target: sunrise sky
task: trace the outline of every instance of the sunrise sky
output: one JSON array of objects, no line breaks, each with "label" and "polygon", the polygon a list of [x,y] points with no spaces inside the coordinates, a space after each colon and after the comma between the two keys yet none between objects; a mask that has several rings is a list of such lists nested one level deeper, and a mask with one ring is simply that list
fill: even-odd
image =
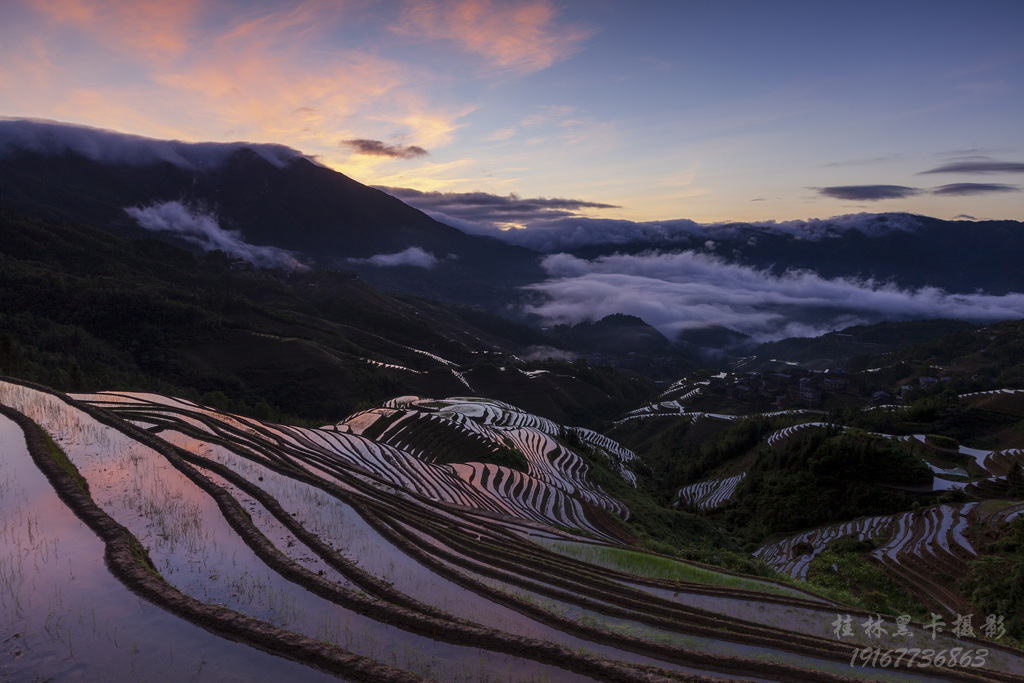
[{"label": "sunrise sky", "polygon": [[860,212],[906,211],[940,217],[1024,218],[1024,3],[1020,0],[860,0],[853,2],[778,0],[427,0],[203,1],[3,0],[0,4],[0,115],[82,124],[163,139],[268,142],[287,144],[366,184],[433,192],[566,199],[577,215],[639,221],[685,218],[700,221],[802,219]]}]

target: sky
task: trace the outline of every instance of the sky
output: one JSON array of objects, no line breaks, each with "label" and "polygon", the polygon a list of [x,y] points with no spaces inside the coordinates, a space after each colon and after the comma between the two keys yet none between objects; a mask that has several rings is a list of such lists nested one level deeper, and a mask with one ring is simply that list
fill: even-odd
[{"label": "sky", "polygon": [[501,227],[530,225],[535,219],[579,216],[614,221],[785,221],[868,212],[902,211],[946,218],[1024,220],[1024,3],[1020,0],[861,0],[854,2],[779,0],[178,0],[3,0],[0,4],[0,116],[61,121],[156,138],[189,141],[281,143],[302,152],[362,183],[378,186],[436,211]]}]

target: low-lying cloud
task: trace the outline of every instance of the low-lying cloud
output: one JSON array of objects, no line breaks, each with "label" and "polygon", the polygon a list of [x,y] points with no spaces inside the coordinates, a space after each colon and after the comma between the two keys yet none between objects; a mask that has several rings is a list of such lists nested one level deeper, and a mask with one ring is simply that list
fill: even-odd
[{"label": "low-lying cloud", "polygon": [[397,253],[376,255],[363,259],[349,258],[349,262],[355,264],[366,264],[374,266],[383,267],[410,266],[431,269],[443,260],[419,247],[414,246]]},{"label": "low-lying cloud", "polygon": [[508,243],[542,253],[572,251],[590,246],[643,245],[670,245],[680,248],[698,248],[710,241],[741,240],[756,240],[761,234],[780,235],[802,240],[816,241],[836,237],[853,229],[871,237],[899,231],[914,232],[922,223],[916,215],[904,213],[858,213],[819,219],[784,221],[763,221],[748,223],[720,223],[702,224],[688,219],[642,222],[614,219],[599,219],[573,216],[532,222],[528,228],[503,230],[472,222],[437,216],[438,220],[469,233],[492,236]]},{"label": "low-lying cloud", "polygon": [[859,201],[875,201],[887,199],[897,199],[922,194],[922,190],[905,186],[891,185],[853,185],[851,186],[838,186],[817,188],[820,194],[837,199]]},{"label": "low-lying cloud", "polygon": [[240,232],[221,228],[215,216],[175,201],[140,207],[129,207],[124,210],[145,229],[157,232],[170,233],[206,251],[220,250],[262,268],[282,268],[290,270],[308,270],[307,266],[296,260],[293,254],[277,247],[253,245],[245,242]]},{"label": "low-lying cloud", "polygon": [[229,157],[240,150],[249,149],[277,167],[281,167],[295,158],[307,158],[300,152],[283,145],[240,142],[228,143],[191,143],[159,140],[84,126],[41,120],[0,118],[0,155],[8,155],[22,151],[52,155],[71,153],[82,155],[98,163],[111,164],[145,165],[162,162],[168,162],[185,169],[199,169],[219,166]]},{"label": "low-lying cloud", "polygon": [[524,361],[544,361],[549,359],[559,361],[565,361],[570,362],[578,358],[578,354],[549,346],[541,345],[533,345],[516,355]]},{"label": "low-lying cloud", "polygon": [[684,330],[720,326],[742,332],[760,343],[795,336],[815,336],[846,326],[892,320],[951,318],[988,322],[1024,317],[1024,294],[1015,293],[999,296],[980,294],[950,294],[938,288],[902,289],[892,284],[849,278],[826,279],[811,271],[790,271],[779,276],[749,267],[729,263],[712,256],[691,251],[669,254],[613,255],[586,261],[567,254],[548,255],[542,263],[552,279],[529,287],[547,299],[526,309],[553,324],[596,320],[613,313],[625,313],[640,317],[672,339]]},{"label": "low-lying cloud", "polygon": [[428,151],[422,147],[411,145],[407,146],[397,145],[390,145],[379,140],[363,139],[342,140],[340,144],[349,148],[358,154],[373,156],[381,156],[394,158],[409,159],[429,155]]},{"label": "low-lying cloud", "polygon": [[[916,230],[921,222],[915,215],[904,213],[857,213],[819,219],[741,223],[700,223],[687,219],[640,222],[620,219],[594,218],[578,214],[581,210],[620,208],[616,205],[569,198],[524,198],[515,194],[499,195],[483,192],[428,192],[407,188],[374,186],[379,189],[426,213],[436,220],[469,234],[487,236],[542,253],[552,253],[599,245],[655,245],[669,243],[683,247],[698,247],[709,240],[756,239],[756,233],[778,234],[804,240],[819,240],[837,236],[850,230],[857,230],[869,236]],[[841,198],[861,200],[911,196],[928,192],[922,189],[888,185],[868,185],[818,188],[820,192]]]}]

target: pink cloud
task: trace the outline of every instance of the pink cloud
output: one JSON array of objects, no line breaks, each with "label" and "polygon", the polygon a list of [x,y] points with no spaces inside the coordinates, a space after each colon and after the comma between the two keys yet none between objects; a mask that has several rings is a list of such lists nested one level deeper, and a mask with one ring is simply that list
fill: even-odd
[{"label": "pink cloud", "polygon": [[200,0],[177,0],[173,2],[145,0],[33,0],[35,9],[55,22],[76,27],[100,40],[108,49],[131,52],[146,59],[164,59],[178,57],[190,48],[194,25],[201,6]]},{"label": "pink cloud", "polygon": [[5,113],[57,119],[142,134],[193,139],[281,142],[315,154],[340,156],[337,141],[356,138],[402,139],[408,144],[430,147],[442,144],[463,112],[447,102],[435,103],[422,95],[424,85],[438,79],[422,65],[398,62],[355,49],[336,38],[340,28],[367,18],[365,3],[314,0],[298,3],[243,4],[242,9],[196,0],[175,3],[121,0],[15,0],[17,4],[0,10],[0,19],[10,20],[6,31],[0,30],[0,97],[9,103]]},{"label": "pink cloud", "polygon": [[556,11],[551,2],[544,0],[529,0],[525,2],[496,2],[492,0],[413,0],[394,29],[404,35],[435,40],[450,40],[465,50],[480,55],[493,65],[514,71],[531,72],[544,69],[580,50],[584,41],[592,34],[591,30],[578,26],[558,24]]}]

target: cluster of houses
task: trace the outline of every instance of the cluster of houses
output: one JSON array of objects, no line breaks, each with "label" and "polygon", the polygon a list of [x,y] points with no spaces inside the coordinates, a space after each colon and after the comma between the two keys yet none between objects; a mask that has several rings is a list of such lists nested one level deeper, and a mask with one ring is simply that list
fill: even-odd
[{"label": "cluster of houses", "polygon": [[[711,379],[709,393],[723,394],[729,398],[744,403],[767,404],[779,409],[798,407],[819,408],[829,394],[843,393],[857,395],[864,390],[863,382],[853,382],[847,373],[836,370],[818,371],[794,366],[782,372],[748,372]],[[927,391],[951,381],[949,376],[938,377],[922,376],[912,383],[899,386],[895,391],[895,395],[886,391],[876,391],[869,396],[865,395],[870,405],[887,405],[903,403],[910,399],[919,391]]]},{"label": "cluster of houses", "polygon": [[752,372],[731,376],[731,381],[726,379],[720,380],[718,389],[731,399],[748,403],[768,401],[772,406],[781,409],[795,406],[816,407],[821,405],[826,395],[830,393],[841,393],[849,387],[849,377],[846,373],[834,370],[824,371],[814,371],[795,366],[783,372],[772,373]]}]

